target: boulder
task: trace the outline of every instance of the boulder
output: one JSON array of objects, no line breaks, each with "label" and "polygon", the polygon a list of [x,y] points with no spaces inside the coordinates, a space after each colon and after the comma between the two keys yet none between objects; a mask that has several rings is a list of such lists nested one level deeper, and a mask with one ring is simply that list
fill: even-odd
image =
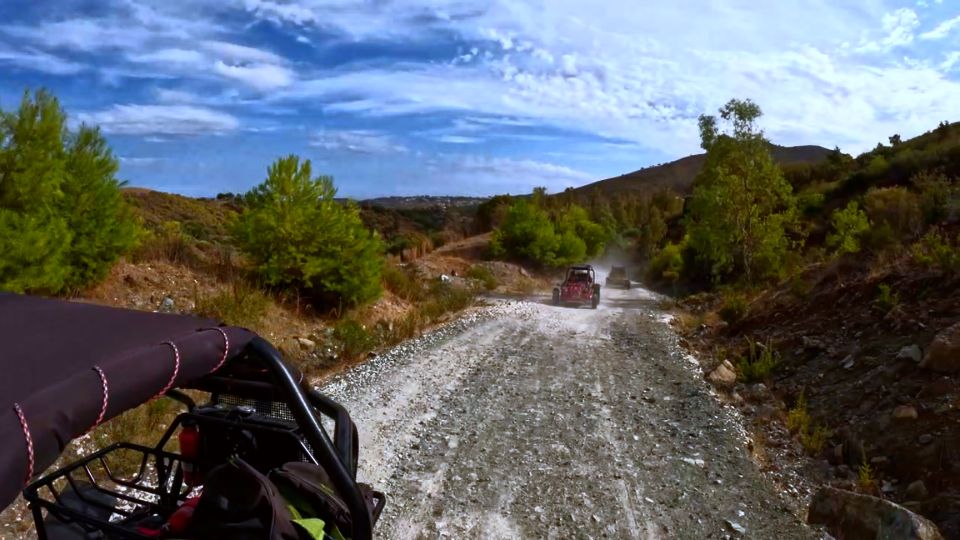
[{"label": "boulder", "polygon": [[307,350],[311,350],[316,348],[316,342],[310,339],[303,337],[297,337],[296,340],[302,349]]},{"label": "boulder", "polygon": [[915,362],[920,362],[923,356],[920,347],[914,344],[901,348],[896,357],[899,360],[911,360]]},{"label": "boulder", "polygon": [[953,373],[960,372],[960,322],[940,332],[929,345],[920,366],[922,368],[944,373]]},{"label": "boulder", "polygon": [[833,536],[847,540],[892,540],[896,539],[929,540],[944,540],[936,526],[932,522],[897,504],[879,498],[830,487],[823,487],[815,494],[808,510],[807,522],[813,525],[824,525]]},{"label": "boulder", "polygon": [[918,419],[918,413],[916,408],[910,405],[901,405],[894,408],[893,413],[893,418],[900,420],[913,419]]},{"label": "boulder", "polygon": [[907,499],[913,501],[922,501],[928,497],[928,491],[923,481],[921,480],[916,480],[907,487],[905,494]]},{"label": "boulder", "polygon": [[732,389],[736,383],[736,373],[732,365],[728,361],[724,361],[708,374],[707,379],[714,385],[720,388],[727,389]]}]

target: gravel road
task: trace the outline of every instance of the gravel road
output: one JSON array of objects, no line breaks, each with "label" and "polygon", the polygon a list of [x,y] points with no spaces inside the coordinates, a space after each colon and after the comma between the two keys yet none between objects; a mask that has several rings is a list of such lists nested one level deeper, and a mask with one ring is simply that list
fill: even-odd
[{"label": "gravel road", "polygon": [[733,410],[721,405],[703,381],[695,362],[680,351],[653,294],[637,288],[627,291],[605,289],[598,310],[552,307],[544,300],[499,301],[422,338],[407,343],[333,380],[322,389],[348,406],[361,431],[361,478],[388,493],[389,503],[378,525],[378,537],[390,539],[437,538],[754,538],[787,539],[816,537],[794,514],[792,502],[759,472],[747,453],[745,435]]}]

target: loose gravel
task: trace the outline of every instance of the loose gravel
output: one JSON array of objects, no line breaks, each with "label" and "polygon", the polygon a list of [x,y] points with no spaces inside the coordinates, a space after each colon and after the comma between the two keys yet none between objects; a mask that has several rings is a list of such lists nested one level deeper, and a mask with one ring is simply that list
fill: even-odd
[{"label": "loose gravel", "polygon": [[817,537],[798,519],[796,501],[761,474],[747,452],[747,435],[734,408],[723,406],[704,381],[695,360],[681,352],[654,295],[642,289],[605,290],[598,310],[552,307],[544,300],[498,301],[436,331],[401,346],[326,383],[321,390],[346,404],[361,431],[360,479],[388,493],[388,505],[377,527],[378,537],[390,539],[437,538],[767,538],[788,539]]}]

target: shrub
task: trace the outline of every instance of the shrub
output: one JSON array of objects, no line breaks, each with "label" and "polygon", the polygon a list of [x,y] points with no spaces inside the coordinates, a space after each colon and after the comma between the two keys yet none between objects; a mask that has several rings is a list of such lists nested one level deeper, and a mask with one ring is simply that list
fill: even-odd
[{"label": "shrub", "polygon": [[827,236],[827,245],[839,254],[860,252],[860,236],[870,229],[870,224],[866,215],[859,207],[856,202],[850,202],[845,209],[835,211],[830,219],[834,232]]},{"label": "shrub", "polygon": [[723,294],[722,306],[719,310],[719,314],[722,319],[730,324],[737,322],[744,318],[748,312],[749,307],[746,297],[741,293],[732,291],[728,291]]},{"label": "shrub", "polygon": [[812,455],[817,455],[821,453],[826,443],[833,434],[825,427],[814,422],[808,411],[804,394],[801,392],[794,406],[788,411],[787,420],[787,429],[796,434],[805,450]]},{"label": "shrub", "polygon": [[951,213],[955,211],[960,200],[960,186],[956,181],[952,181],[941,172],[934,172],[924,171],[914,176],[911,181],[920,193],[921,205],[925,220],[930,224],[939,222],[950,217]]},{"label": "shrub", "polygon": [[881,283],[878,287],[878,293],[877,297],[874,301],[874,305],[883,312],[886,313],[899,305],[899,296],[893,292],[891,288],[888,284]]},{"label": "shrub", "polygon": [[229,289],[210,296],[203,296],[199,292],[195,292],[195,306],[194,310],[198,315],[212,318],[230,325],[239,326],[249,328],[255,328],[263,318],[269,303],[269,298],[260,290],[237,280]]},{"label": "shrub", "polygon": [[647,271],[647,278],[655,282],[665,281],[671,283],[676,283],[684,271],[683,244],[668,243],[665,247],[658,252],[651,261]]},{"label": "shrub", "polygon": [[420,299],[423,294],[423,287],[421,283],[413,273],[398,267],[391,264],[384,265],[382,273],[383,283],[386,289],[390,291],[394,294],[408,301],[415,301]]},{"label": "shrub", "polygon": [[[525,199],[518,199],[512,202],[500,227],[494,231],[490,249],[491,255],[497,258],[506,257],[530,261],[547,267],[560,267],[579,262],[598,255],[602,252],[608,239],[607,231],[600,225],[590,220],[587,211],[575,204],[560,210],[555,221],[543,207]],[[543,200],[542,196],[535,200]]]},{"label": "shrub", "polygon": [[333,335],[341,349],[343,356],[349,359],[354,359],[359,358],[377,347],[378,343],[376,337],[364,325],[357,321],[352,319],[344,319],[335,324]]},{"label": "shrub", "polygon": [[331,177],[311,177],[311,162],[292,155],[278,160],[269,167],[267,179],[245,195],[246,209],[237,222],[234,233],[237,244],[249,256],[266,284],[292,287],[303,290],[317,301],[330,305],[354,305],[374,299],[380,294],[383,245],[379,237],[364,226],[357,207],[352,203],[343,204],[335,200],[336,190]]},{"label": "shrub", "polygon": [[885,188],[870,188],[864,196],[864,204],[866,213],[874,225],[881,225],[886,224],[896,235],[898,240],[906,236],[915,236],[921,228],[924,220],[919,197],[904,187],[897,186]]},{"label": "shrub", "polygon": [[939,268],[942,272],[960,273],[960,235],[956,238],[955,245],[951,245],[947,236],[938,230],[930,230],[911,248],[914,261],[923,266],[931,268]]},{"label": "shrub", "polygon": [[492,271],[487,267],[480,265],[475,265],[467,270],[466,277],[477,280],[481,283],[486,290],[494,290],[498,286],[498,282]]},{"label": "shrub", "polygon": [[119,191],[122,185],[115,177],[119,165],[99,130],[83,125],[73,132],[68,131],[66,116],[55,97],[43,90],[32,95],[25,93],[17,112],[0,111],[0,254],[0,290],[19,292],[30,291],[56,293],[85,287],[104,277],[117,259],[136,242],[139,226]]},{"label": "shrub", "polygon": [[139,244],[132,254],[132,258],[136,262],[165,261],[177,264],[189,264],[195,262],[192,249],[193,239],[184,233],[180,221],[165,221],[155,230],[145,230],[141,236]]},{"label": "shrub", "polygon": [[425,294],[425,299],[419,308],[420,315],[429,322],[433,321],[448,313],[460,311],[472,305],[476,299],[471,291],[438,280],[432,283]]},{"label": "shrub", "polygon": [[737,364],[737,370],[741,380],[746,383],[760,382],[768,379],[779,363],[779,359],[770,342],[764,345],[759,344],[755,341],[748,339],[749,348],[747,356],[741,358]]}]

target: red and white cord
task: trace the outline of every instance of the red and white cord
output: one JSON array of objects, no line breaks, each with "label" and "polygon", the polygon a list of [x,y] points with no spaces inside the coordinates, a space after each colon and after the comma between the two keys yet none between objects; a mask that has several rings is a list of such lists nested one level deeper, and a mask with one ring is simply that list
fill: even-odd
[{"label": "red and white cord", "polygon": [[28,423],[26,418],[19,403],[14,403],[13,407],[18,417],[23,433],[26,444],[28,462],[27,473],[24,482],[25,485],[29,483],[34,474],[35,460],[34,446]]}]

